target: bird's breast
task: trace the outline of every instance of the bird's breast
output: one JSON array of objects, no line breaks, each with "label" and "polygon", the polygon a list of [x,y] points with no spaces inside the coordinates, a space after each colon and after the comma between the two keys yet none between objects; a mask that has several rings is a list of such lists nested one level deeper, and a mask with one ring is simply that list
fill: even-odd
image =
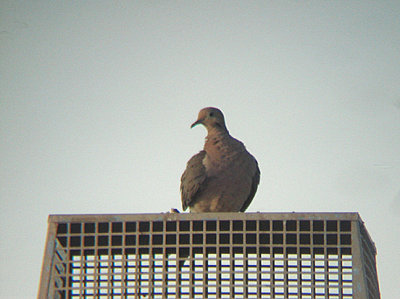
[{"label": "bird's breast", "polygon": [[214,152],[207,152],[203,160],[203,164],[206,170],[207,176],[217,176],[222,173],[223,173],[228,169],[232,167],[232,161],[238,160],[237,159],[238,155],[234,152],[225,152],[221,151],[216,153]]}]

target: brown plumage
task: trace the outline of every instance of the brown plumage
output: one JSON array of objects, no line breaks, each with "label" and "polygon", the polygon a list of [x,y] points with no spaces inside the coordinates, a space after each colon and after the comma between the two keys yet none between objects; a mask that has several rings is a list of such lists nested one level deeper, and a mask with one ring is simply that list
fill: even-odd
[{"label": "brown plumage", "polygon": [[246,149],[243,143],[232,137],[227,130],[222,112],[218,108],[208,107],[200,110],[197,121],[193,123],[191,127],[201,124],[205,126],[208,132],[203,150],[196,154],[188,161],[186,169],[181,178],[181,193],[183,210],[189,208],[191,212],[244,212],[250,204],[256,192],[260,178],[260,172],[257,161]]}]

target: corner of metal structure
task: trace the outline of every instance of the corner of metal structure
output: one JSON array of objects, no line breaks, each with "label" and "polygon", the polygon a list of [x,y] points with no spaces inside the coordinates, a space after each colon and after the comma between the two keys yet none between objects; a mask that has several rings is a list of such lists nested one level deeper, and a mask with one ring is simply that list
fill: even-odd
[{"label": "corner of metal structure", "polygon": [[[353,241],[352,239],[353,247],[354,251],[355,251],[353,263],[354,266],[353,271],[353,275],[357,278],[354,280],[359,282],[358,284],[353,286],[354,298],[380,299],[380,293],[378,280],[377,276],[376,269],[368,269],[367,263],[368,255],[372,255],[373,261],[370,262],[374,264],[376,268],[376,254],[377,252],[375,244],[372,239],[367,230],[364,222],[359,215],[353,235]],[[367,272],[373,270],[372,271],[376,272],[372,274],[375,275],[376,280],[371,282],[368,281],[370,272],[368,276]],[[370,246],[371,254],[367,252]]]},{"label": "corner of metal structure", "polygon": [[50,290],[51,286],[50,281],[53,263],[54,250],[55,246],[55,239],[57,227],[57,224],[51,221],[51,215],[49,215],[48,220],[45,249],[44,250],[42,266],[37,299],[45,299],[49,298]]}]

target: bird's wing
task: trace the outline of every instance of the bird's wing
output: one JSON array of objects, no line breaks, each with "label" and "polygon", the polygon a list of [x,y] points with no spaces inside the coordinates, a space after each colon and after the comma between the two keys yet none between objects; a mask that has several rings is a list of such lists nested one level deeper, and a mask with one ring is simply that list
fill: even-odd
[{"label": "bird's wing", "polygon": [[188,206],[192,204],[194,201],[196,194],[201,190],[205,183],[206,177],[206,170],[203,164],[203,160],[206,154],[204,150],[193,156],[188,162],[186,169],[182,175],[181,180],[181,184],[180,188],[181,192],[181,197],[183,210],[186,210]]},{"label": "bird's wing", "polygon": [[257,190],[260,179],[260,169],[259,169],[257,161],[253,158],[256,164],[256,171],[252,178],[252,180],[250,192],[240,211],[240,212],[244,212],[248,207],[252,201],[254,197]]}]

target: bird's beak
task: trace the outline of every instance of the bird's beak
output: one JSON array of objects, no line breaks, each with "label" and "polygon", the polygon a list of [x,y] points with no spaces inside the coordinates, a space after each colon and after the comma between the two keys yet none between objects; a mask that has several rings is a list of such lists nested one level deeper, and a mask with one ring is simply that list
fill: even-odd
[{"label": "bird's beak", "polygon": [[200,120],[195,121],[191,126],[191,128],[195,127],[197,125],[202,124],[202,120],[198,119]]}]

